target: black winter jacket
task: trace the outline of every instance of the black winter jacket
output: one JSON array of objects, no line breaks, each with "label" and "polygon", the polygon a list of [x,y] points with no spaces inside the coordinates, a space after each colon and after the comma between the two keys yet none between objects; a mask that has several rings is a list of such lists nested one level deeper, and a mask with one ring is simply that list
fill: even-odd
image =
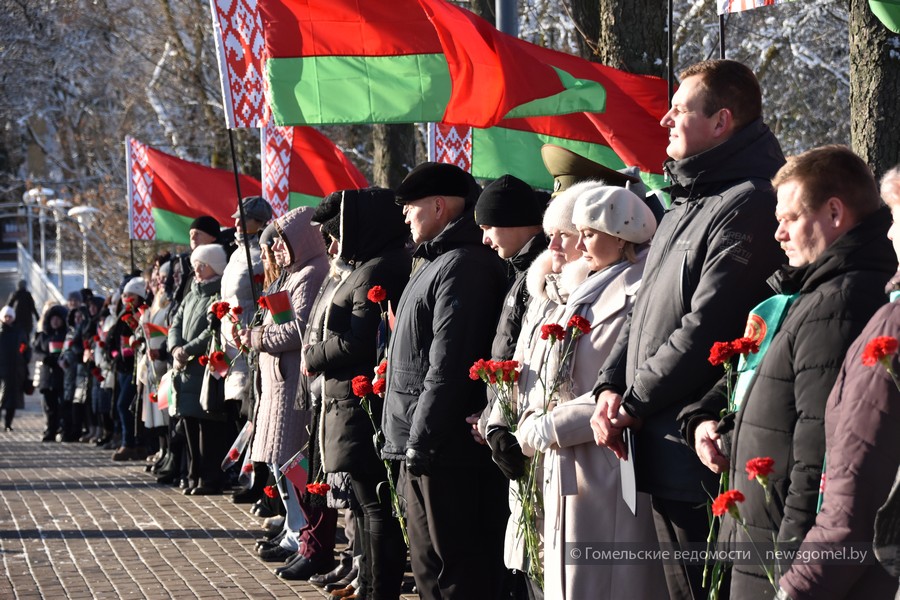
[{"label": "black winter jacket", "polygon": [[[326,311],[324,335],[321,341],[308,347],[305,352],[306,365],[311,372],[324,374],[323,389],[324,414],[320,436],[324,441],[324,467],[327,472],[366,472],[383,467],[373,444],[374,429],[351,386],[353,377],[363,375],[371,379],[379,357],[377,340],[381,323],[381,307],[367,298],[369,290],[378,284],[387,292],[387,298],[382,304],[386,312],[388,302],[395,308],[409,279],[411,256],[404,246],[409,234],[400,205],[395,204],[393,193],[388,190],[348,190],[343,193],[341,207],[342,231],[338,259],[353,269],[339,284]],[[382,399],[374,394],[367,396],[376,424],[381,422]]]},{"label": "black winter jacket", "polygon": [[[800,542],[815,522],[825,445],[824,420],[827,400],[842,365],[846,351],[884,301],[883,289],[898,265],[886,234],[891,222],[889,210],[883,207],[836,241],[814,262],[802,268],[783,267],[769,281],[776,293],[791,294],[799,292],[758,367],[735,419],[731,448],[730,482],[746,497],[739,510],[756,542],[770,542],[774,534],[779,543]],[[732,598],[771,598],[775,594],[761,570],[753,565],[737,564],[733,569]],[[748,481],[744,470],[747,460],[757,457],[774,458],[774,472],[769,476],[771,501],[767,503],[763,488],[754,481]],[[723,524],[719,542],[748,542],[745,532],[728,516]],[[710,394],[723,407],[724,393]],[[720,414],[714,406],[709,417]]]},{"label": "black winter jacket", "polygon": [[506,294],[492,345],[491,356],[494,360],[512,360],[515,348],[530,295],[526,287],[526,275],[529,267],[537,256],[547,248],[548,244],[546,236],[541,232],[526,243],[518,253],[507,261],[513,272],[512,282]]},{"label": "black winter jacket", "polygon": [[[40,379],[38,385],[38,391],[62,395],[64,385],[64,374],[58,363],[67,332],[66,325],[67,307],[60,305],[54,305],[47,310],[42,321],[42,329],[35,334],[34,351],[41,356],[41,362]],[[60,317],[62,323],[60,327],[54,329],[51,325],[53,315]]]},{"label": "black winter jacket", "polygon": [[489,449],[473,442],[465,418],[483,409],[485,405],[485,386],[468,378],[469,367],[478,359],[488,357],[507,282],[505,265],[495,252],[482,244],[482,234],[474,220],[474,212],[470,207],[432,240],[420,244],[413,256],[423,261],[411,278],[399,302],[395,327],[388,355],[387,385],[383,421],[385,440],[383,457],[403,460],[407,448],[434,455],[435,466],[468,465],[480,459],[490,464]]},{"label": "black winter jacket", "polygon": [[722,372],[707,361],[712,343],[741,336],[748,311],[771,293],[764,280],[782,263],[783,256],[775,239],[775,196],[770,181],[784,161],[779,143],[760,118],[717,147],[680,161],[668,160],[664,167],[672,179],[672,207],[663,217],[652,244],[635,305],[618,342],[599,373],[595,394],[609,388],[623,394],[626,411],[644,420],[636,436],[635,463],[638,488],[653,495],[674,500],[703,503],[716,488],[716,479],[681,438],[676,417],[682,408],[702,398],[715,384]]}]

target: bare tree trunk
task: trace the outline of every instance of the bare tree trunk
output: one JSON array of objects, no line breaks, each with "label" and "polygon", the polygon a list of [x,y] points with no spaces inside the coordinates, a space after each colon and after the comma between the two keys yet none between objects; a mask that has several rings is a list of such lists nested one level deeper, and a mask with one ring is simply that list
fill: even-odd
[{"label": "bare tree trunk", "polygon": [[411,124],[400,124],[396,125],[376,124],[373,128],[373,184],[382,187],[396,187],[415,164],[415,126]]},{"label": "bare tree trunk", "polygon": [[584,57],[618,69],[634,73],[661,76],[665,76],[666,38],[665,32],[666,14],[666,3],[658,0],[607,0],[570,0],[573,18],[579,30],[581,52]]},{"label": "bare tree trunk", "polygon": [[851,0],[849,29],[850,43],[850,110],[852,147],[873,169],[878,177],[900,162],[900,132],[894,120],[900,112],[900,64],[895,57],[900,37],[887,29],[872,13],[866,0]]}]

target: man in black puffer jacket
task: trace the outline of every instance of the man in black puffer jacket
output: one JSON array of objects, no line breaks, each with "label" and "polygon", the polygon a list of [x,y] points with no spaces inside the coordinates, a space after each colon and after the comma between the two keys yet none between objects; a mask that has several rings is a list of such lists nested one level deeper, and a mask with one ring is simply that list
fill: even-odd
[{"label": "man in black puffer jacket", "polygon": [[[771,545],[773,536],[781,548],[800,543],[815,521],[825,449],[824,418],[827,400],[848,348],[884,300],[883,289],[898,265],[887,235],[891,222],[890,211],[882,205],[877,185],[869,167],[846,146],[824,146],[791,158],[774,179],[778,200],[776,214],[779,224],[776,235],[790,263],[779,270],[768,281],[777,294],[796,295],[758,365],[734,419],[734,433],[723,438],[730,463],[729,482],[746,497],[739,511],[755,543]],[[707,454],[728,421],[715,425],[726,398],[719,388],[681,415],[688,438],[708,466],[720,472],[724,457]],[[772,598],[776,594],[760,565],[735,564],[732,571],[731,600]],[[774,458],[774,469],[769,478],[771,500],[761,486],[744,476],[747,460],[758,457]],[[724,518],[720,543],[749,542],[746,531],[730,516]]]},{"label": "man in black puffer jacket", "polygon": [[[623,428],[636,426],[634,466],[638,490],[650,494],[659,541],[666,544],[705,543],[709,527],[705,503],[717,486],[716,478],[681,440],[676,416],[682,408],[702,398],[715,384],[722,372],[707,361],[713,342],[740,337],[748,311],[771,293],[764,281],[782,262],[775,240],[775,198],[770,181],[784,161],[780,146],[761,118],[761,93],[755,76],[745,65],[724,59],[700,62],[683,72],[681,85],[672,100],[672,107],[660,123],[671,130],[665,168],[670,177],[672,205],[655,233],[637,300],[620,338],[600,372],[594,389],[599,401],[591,423],[598,441],[623,454]],[[703,565],[665,564],[670,598],[706,598],[702,585]]]},{"label": "man in black puffer jacket", "polygon": [[398,304],[396,322],[388,357],[387,384],[383,416],[384,458],[406,461],[401,470],[401,494],[406,498],[412,569],[421,598],[495,598],[499,574],[503,571],[502,548],[505,523],[495,520],[484,504],[504,493],[506,481],[492,463],[489,448],[473,443],[465,418],[485,406],[485,385],[468,377],[469,368],[477,359],[488,357],[507,283],[506,267],[496,253],[482,244],[482,235],[473,218],[473,206],[479,188],[470,174],[450,164],[424,163],[413,170],[398,187],[397,194],[418,249],[414,251],[415,270]]}]

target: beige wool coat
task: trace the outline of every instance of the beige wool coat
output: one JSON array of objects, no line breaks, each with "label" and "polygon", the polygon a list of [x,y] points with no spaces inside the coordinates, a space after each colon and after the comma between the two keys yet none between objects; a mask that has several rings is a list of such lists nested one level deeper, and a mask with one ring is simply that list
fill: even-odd
[{"label": "beige wool coat", "polygon": [[[567,564],[566,544],[656,543],[657,539],[651,513],[649,496],[639,493],[637,515],[633,515],[621,497],[620,464],[612,452],[595,444],[589,422],[595,406],[592,390],[598,369],[612,348],[631,308],[641,280],[647,249],[638,253],[638,263],[619,262],[598,273],[586,274],[581,261],[566,266],[560,278],[560,289],[570,291],[562,304],[547,316],[546,323],[557,323],[565,327],[573,315],[581,315],[592,324],[591,332],[575,340],[572,356],[562,368],[559,363],[565,343],[558,342],[548,349],[549,342],[542,340],[533,349],[541,359],[530,364],[520,377],[520,385],[529,402],[519,426],[523,430],[534,425],[528,421],[544,417],[550,420],[553,442],[544,455],[544,597],[558,599],[603,598],[666,598],[667,594],[662,564],[656,563],[601,565]],[[563,382],[546,416],[542,417],[545,402],[543,388],[537,376],[549,384],[560,370]],[[532,456],[537,449],[523,442],[523,452]],[[528,390],[528,385],[539,386],[541,390]]]}]

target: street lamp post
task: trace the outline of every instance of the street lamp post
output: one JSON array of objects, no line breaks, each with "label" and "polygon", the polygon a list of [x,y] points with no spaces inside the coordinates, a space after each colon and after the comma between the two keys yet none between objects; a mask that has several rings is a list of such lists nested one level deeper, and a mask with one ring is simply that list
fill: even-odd
[{"label": "street lamp post", "polygon": [[60,293],[64,294],[62,259],[62,248],[61,250],[62,241],[61,222],[66,214],[66,209],[70,207],[70,203],[61,199],[47,201],[47,206],[52,209],[56,230],[56,253],[57,275],[58,288]]},{"label": "street lamp post", "polygon": [[77,221],[82,238],[82,257],[83,279],[83,288],[90,288],[89,280],[87,236],[91,225],[95,217],[99,210],[93,207],[85,206],[78,206],[68,210],[68,216]]},{"label": "street lamp post", "polygon": [[34,257],[33,242],[33,211],[36,207],[38,213],[41,243],[40,248],[41,255],[40,260],[41,267],[46,269],[45,254],[45,232],[44,228],[45,220],[44,212],[45,208],[44,205],[47,199],[55,196],[55,191],[48,188],[37,187],[26,191],[23,195],[23,201],[28,212],[28,243],[29,253]]}]

